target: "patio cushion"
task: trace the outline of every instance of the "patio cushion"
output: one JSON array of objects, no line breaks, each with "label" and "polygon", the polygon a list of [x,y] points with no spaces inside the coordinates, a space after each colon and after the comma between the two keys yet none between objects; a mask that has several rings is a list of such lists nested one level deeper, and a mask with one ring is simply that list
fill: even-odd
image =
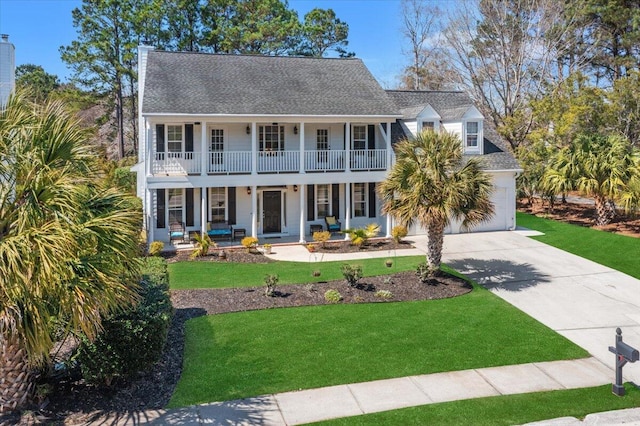
[{"label": "patio cushion", "polygon": [[212,236],[231,235],[231,230],[229,229],[213,229],[206,232],[209,234],[207,235]]},{"label": "patio cushion", "polygon": [[335,217],[331,216],[329,216],[325,218],[327,225],[331,226],[336,225],[336,221]]},{"label": "patio cushion", "polygon": [[179,231],[173,231],[175,232],[171,232],[170,235],[171,238],[179,238],[184,236],[184,233]]}]

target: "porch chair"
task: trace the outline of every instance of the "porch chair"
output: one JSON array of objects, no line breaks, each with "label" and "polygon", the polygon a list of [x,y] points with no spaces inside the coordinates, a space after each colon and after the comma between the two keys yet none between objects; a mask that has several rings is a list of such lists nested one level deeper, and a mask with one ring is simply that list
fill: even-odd
[{"label": "porch chair", "polygon": [[335,216],[326,216],[325,218],[325,222],[327,226],[327,231],[331,232],[332,233],[341,231],[341,225],[340,221],[337,220]]},{"label": "porch chair", "polygon": [[170,244],[175,240],[179,242],[185,242],[187,237],[184,224],[183,222],[174,222],[170,224],[169,237],[170,235]]}]

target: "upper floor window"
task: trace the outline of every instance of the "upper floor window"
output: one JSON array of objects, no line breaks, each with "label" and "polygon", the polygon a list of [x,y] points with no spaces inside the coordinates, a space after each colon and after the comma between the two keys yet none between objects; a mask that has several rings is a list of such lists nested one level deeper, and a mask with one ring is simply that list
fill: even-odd
[{"label": "upper floor window", "polygon": [[211,138],[210,151],[224,151],[224,129],[211,129]]},{"label": "upper floor window", "polygon": [[183,133],[183,129],[182,125],[167,125],[167,148],[169,152],[182,152]]},{"label": "upper floor window", "polygon": [[435,122],[433,121],[423,121],[422,124],[422,130],[429,130],[434,131],[435,129]]},{"label": "upper floor window", "polygon": [[353,125],[353,150],[365,150],[367,147],[367,127],[364,125]]},{"label": "upper floor window", "polygon": [[470,121],[466,123],[466,148],[478,148],[479,130],[479,123],[476,121]]},{"label": "upper floor window", "polygon": [[264,126],[259,126],[259,151],[284,151],[284,126],[272,125],[266,125]]}]

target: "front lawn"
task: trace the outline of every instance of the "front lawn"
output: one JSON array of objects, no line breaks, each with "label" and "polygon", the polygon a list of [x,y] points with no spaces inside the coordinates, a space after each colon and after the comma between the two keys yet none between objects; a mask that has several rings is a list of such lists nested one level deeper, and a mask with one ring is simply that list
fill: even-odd
[{"label": "front lawn", "polygon": [[[313,262],[294,262],[280,261],[269,263],[193,262],[186,261],[169,264],[170,284],[172,289],[215,288],[248,287],[262,285],[266,274],[279,274],[279,284],[300,284],[314,282],[335,280],[343,278],[340,269],[342,264],[346,263],[362,265],[365,276],[373,276],[387,274],[393,272],[415,269],[418,263],[425,261],[425,256],[405,256],[403,257],[388,257],[394,261],[393,266],[389,268],[385,266],[385,258],[364,259],[349,261]],[[316,270],[321,272],[320,277],[313,277],[312,272]]]},{"label": "front lawn", "polygon": [[542,218],[529,214],[517,212],[517,225],[542,232],[543,236],[531,237],[539,241],[585,258],[640,279],[640,263],[637,256],[640,252],[640,239],[561,222]]},{"label": "front lawn", "polygon": [[387,378],[484,367],[587,357],[585,351],[479,286],[475,286],[474,291],[466,295],[450,299],[413,302],[317,306],[256,311],[200,317],[187,322],[183,373],[170,403],[171,407],[235,399],[266,394]]},{"label": "front lawn", "polygon": [[584,418],[587,414],[636,407],[640,406],[640,390],[632,385],[626,384],[627,395],[619,397],[612,394],[610,385],[587,388],[491,397],[420,406],[360,416],[337,419],[314,424],[331,426],[348,425],[514,425],[562,417]]}]

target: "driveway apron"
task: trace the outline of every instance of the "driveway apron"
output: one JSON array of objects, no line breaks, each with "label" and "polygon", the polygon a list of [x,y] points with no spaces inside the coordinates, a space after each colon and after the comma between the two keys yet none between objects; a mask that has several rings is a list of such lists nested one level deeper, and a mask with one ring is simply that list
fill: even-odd
[{"label": "driveway apron", "polygon": [[[636,348],[640,348],[640,281],[625,274],[539,242],[514,231],[446,235],[444,241],[443,262],[473,279],[495,294],[583,348],[607,366],[614,368],[615,357],[607,348],[615,344],[615,331],[618,326],[622,329],[624,341]],[[624,366],[624,379],[640,384],[640,362]],[[426,237],[415,237],[415,245],[426,252]]]}]

